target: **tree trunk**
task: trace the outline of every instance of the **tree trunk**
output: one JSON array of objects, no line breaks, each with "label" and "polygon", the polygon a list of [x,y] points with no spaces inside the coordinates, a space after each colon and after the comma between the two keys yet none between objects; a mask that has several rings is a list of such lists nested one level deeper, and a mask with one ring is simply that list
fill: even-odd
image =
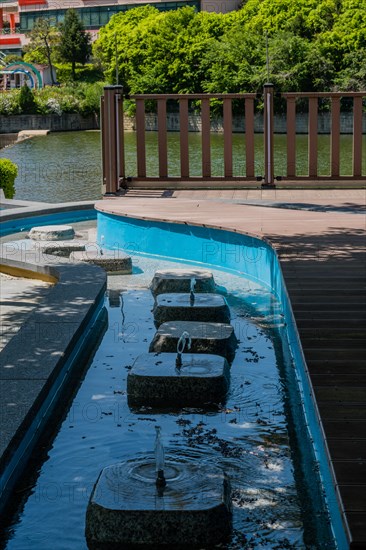
[{"label": "tree trunk", "polygon": [[74,58],[72,61],[72,78],[74,82],[76,78],[76,73],[75,66],[76,64]]},{"label": "tree trunk", "polygon": [[51,82],[53,86],[56,84],[54,77],[53,67],[51,59],[51,51],[47,40],[45,37],[45,42],[47,57],[50,69],[51,75]]}]

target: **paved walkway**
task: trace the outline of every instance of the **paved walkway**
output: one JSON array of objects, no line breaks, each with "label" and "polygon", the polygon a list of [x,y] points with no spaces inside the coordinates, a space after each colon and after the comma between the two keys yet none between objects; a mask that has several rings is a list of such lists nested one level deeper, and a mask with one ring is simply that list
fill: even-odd
[{"label": "paved walkway", "polygon": [[[117,215],[230,229],[265,238],[276,248],[288,289],[318,405],[342,504],[345,523],[349,530],[350,548],[366,549],[366,276],[366,241],[365,190],[305,191],[280,190],[206,191],[179,191],[170,194],[135,190],[122,197],[111,198],[99,203],[97,207]],[[240,204],[246,201],[256,201],[259,205]]]},{"label": "paved walkway", "polygon": [[0,352],[7,343],[16,333],[29,315],[33,310],[42,300],[49,288],[51,284],[35,279],[31,279],[19,277],[14,277],[0,272]]}]

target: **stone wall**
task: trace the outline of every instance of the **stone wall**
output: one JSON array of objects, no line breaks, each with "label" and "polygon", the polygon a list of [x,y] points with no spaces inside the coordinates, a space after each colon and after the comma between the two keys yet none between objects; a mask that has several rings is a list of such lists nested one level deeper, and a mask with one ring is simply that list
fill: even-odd
[{"label": "stone wall", "polygon": [[[76,114],[50,115],[22,115],[0,116],[0,134],[7,134],[16,133],[23,130],[39,130],[62,131],[82,130],[99,129],[99,117],[95,115],[83,116]],[[352,134],[353,128],[353,113],[341,113],[341,134]],[[319,134],[329,134],[331,126],[330,113],[319,114],[318,125]],[[308,114],[297,114],[296,122],[297,134],[308,134]],[[179,113],[167,113],[167,127],[169,131],[179,131]],[[275,133],[286,134],[286,115],[276,115],[274,123]],[[190,114],[189,119],[189,132],[201,132],[201,115]],[[158,131],[157,115],[149,113],[146,116],[146,131]],[[245,131],[245,116],[233,116],[233,131],[237,133]],[[223,120],[219,117],[211,121],[211,131],[223,133]],[[263,115],[257,114],[254,121],[255,133],[263,133]],[[126,130],[135,130],[135,120],[130,117],[124,116],[124,125]],[[363,133],[366,134],[366,113],[363,113]]]},{"label": "stone wall", "polygon": [[[353,134],[353,113],[341,113],[340,125],[342,134]],[[330,134],[331,122],[330,113],[320,113],[318,119],[318,130],[319,134]],[[308,113],[303,114],[297,114],[296,121],[296,129],[299,134],[308,134]],[[167,129],[170,131],[179,131],[179,113],[167,113]],[[286,115],[275,115],[274,122],[275,133],[286,134]],[[200,132],[202,127],[200,115],[191,114],[189,117],[189,132]],[[146,116],[146,131],[157,131],[158,127],[157,118],[157,114],[148,113]],[[233,116],[233,132],[239,133],[245,131],[245,120],[244,116]],[[216,118],[211,121],[211,131],[220,133],[223,133],[223,122],[222,118]],[[256,133],[263,133],[263,115],[257,114],[254,121],[254,128]],[[135,119],[125,116],[124,121],[126,130],[135,130]],[[363,133],[366,134],[366,112],[363,115]]]},{"label": "stone wall", "polygon": [[52,115],[22,115],[0,116],[0,134],[16,133],[23,130],[39,130],[64,131],[98,129],[99,127],[99,118],[95,115],[91,115],[84,117],[76,113],[74,114]]}]

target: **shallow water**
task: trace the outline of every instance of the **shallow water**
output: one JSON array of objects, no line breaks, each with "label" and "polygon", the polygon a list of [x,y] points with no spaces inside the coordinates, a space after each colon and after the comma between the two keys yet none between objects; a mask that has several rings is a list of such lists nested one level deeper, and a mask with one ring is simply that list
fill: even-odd
[{"label": "shallow water", "polygon": [[239,342],[235,358],[231,366],[230,389],[226,402],[217,410],[208,413],[200,409],[189,409],[173,412],[157,412],[147,408],[132,413],[127,404],[126,377],[137,355],[147,352],[155,331],[152,314],[153,298],[148,288],[155,270],[183,266],[165,261],[135,256],[133,276],[110,276],[105,303],[108,313],[108,328],[81,385],[68,409],[52,444],[45,452],[45,460],[39,467],[36,480],[25,482],[24,495],[29,495],[13,524],[6,531],[6,550],[22,550],[33,548],[40,550],[86,550],[84,533],[86,508],[90,493],[101,469],[109,465],[134,459],[150,460],[154,446],[155,425],[161,425],[166,459],[174,464],[183,461],[209,468],[215,466],[225,470],[231,481],[233,492],[233,536],[226,548],[231,550],[243,548],[329,548],[330,541],[316,541],[314,532],[303,524],[305,504],[295,479],[293,453],[290,447],[285,410],[285,395],[282,374],[284,365],[276,330],[282,323],[281,309],[273,296],[253,282],[224,272],[213,272],[220,291],[225,295],[231,310],[232,324]]}]

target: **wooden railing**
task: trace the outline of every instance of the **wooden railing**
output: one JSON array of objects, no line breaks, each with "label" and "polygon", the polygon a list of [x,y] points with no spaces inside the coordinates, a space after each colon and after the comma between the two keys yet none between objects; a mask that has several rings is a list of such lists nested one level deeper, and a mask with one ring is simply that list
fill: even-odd
[{"label": "wooden railing", "polygon": [[[340,126],[341,98],[349,98],[353,99],[353,149],[352,174],[343,177],[349,179],[356,179],[363,178],[362,173],[362,124],[363,98],[366,97],[366,92],[343,92],[339,93],[285,93],[281,95],[287,100],[287,179],[297,178],[296,169],[296,99],[308,99],[309,122],[308,127],[308,179],[340,179],[340,140],[341,130]],[[318,103],[320,98],[331,100],[331,119],[330,176],[318,176]]]},{"label": "wooden railing", "polygon": [[[226,182],[262,180],[264,186],[274,186],[274,91],[271,83],[264,86],[263,99],[263,121],[264,177],[255,175],[254,116],[256,94],[161,94],[132,95],[130,99],[136,102],[136,144],[137,180],[146,182],[203,181],[213,182],[217,181]],[[346,93],[286,93],[281,96],[287,102],[287,172],[280,177],[284,180],[366,180],[366,175],[362,175],[362,124],[363,102],[366,92]],[[126,185],[124,157],[123,106],[123,91],[121,87],[106,87],[102,102],[102,132],[103,174],[106,192],[114,193],[122,186]],[[331,100],[331,144],[330,175],[321,177],[318,173],[318,104],[319,98]],[[351,98],[353,102],[353,148],[352,175],[340,176],[340,126],[341,98]],[[223,177],[212,176],[210,103],[214,98],[223,102]],[[304,109],[304,100],[308,101],[308,175],[304,176],[296,173],[296,100],[301,100]],[[167,101],[175,100],[179,106],[178,114],[179,118],[180,176],[173,177],[168,174]],[[157,102],[158,165],[158,176],[153,177],[147,173],[146,159],[145,110],[147,100]],[[191,101],[200,102],[201,138],[201,176],[191,176],[188,140],[189,128],[189,105]],[[233,170],[233,125],[232,110],[234,100],[245,115],[243,128],[239,129],[245,134],[245,146],[242,153],[245,164],[245,175],[237,176]]]},{"label": "wooden railing", "polygon": [[246,145],[245,149],[246,167],[246,178],[254,179],[254,102],[256,94],[170,94],[166,95],[134,95],[130,97],[136,101],[136,131],[138,156],[137,167],[137,178],[146,178],[145,131],[145,101],[157,100],[158,127],[159,175],[159,179],[168,179],[166,108],[168,100],[177,100],[179,104],[180,130],[180,179],[190,179],[190,173],[188,143],[189,123],[189,101],[200,101],[201,115],[201,125],[202,179],[212,179],[210,137],[211,133],[210,124],[210,100],[215,99],[222,100],[223,104],[224,161],[224,179],[233,179],[232,142],[232,100],[241,100],[245,113],[245,124]]}]

